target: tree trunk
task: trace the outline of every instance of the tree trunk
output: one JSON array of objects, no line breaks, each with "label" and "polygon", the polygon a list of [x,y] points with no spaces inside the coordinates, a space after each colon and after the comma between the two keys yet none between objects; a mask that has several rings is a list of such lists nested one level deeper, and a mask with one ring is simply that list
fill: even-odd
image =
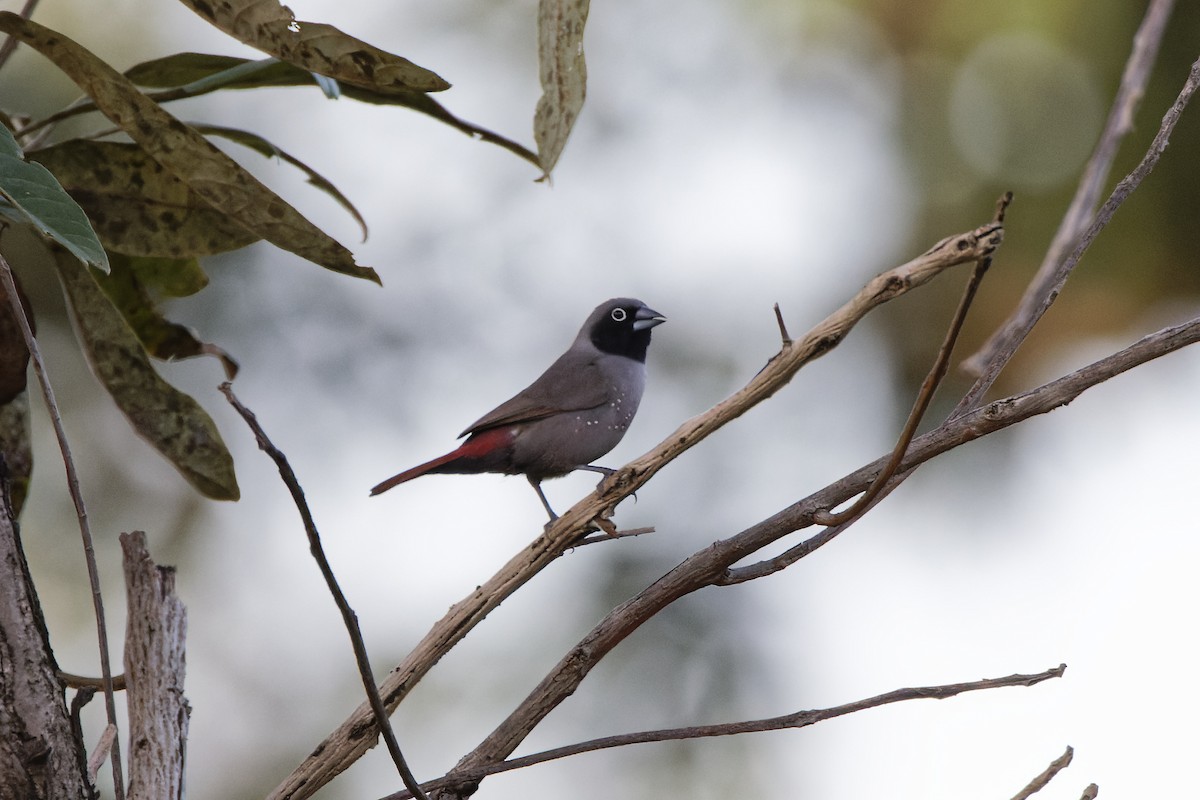
[{"label": "tree trunk", "polygon": [[75,738],[41,610],[30,578],[16,523],[12,518],[7,496],[0,490],[0,800],[27,800],[34,798],[53,800],[85,799],[94,796],[86,778],[86,756],[82,743]]}]

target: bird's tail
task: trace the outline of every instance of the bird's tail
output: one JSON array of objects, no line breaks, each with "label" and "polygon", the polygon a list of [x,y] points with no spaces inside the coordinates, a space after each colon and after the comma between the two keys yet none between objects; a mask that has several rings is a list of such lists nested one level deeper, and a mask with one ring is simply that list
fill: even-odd
[{"label": "bird's tail", "polygon": [[470,473],[500,471],[501,453],[512,440],[513,432],[510,428],[497,428],[473,434],[456,450],[395,475],[371,488],[370,496],[378,495],[400,484],[429,473]]}]

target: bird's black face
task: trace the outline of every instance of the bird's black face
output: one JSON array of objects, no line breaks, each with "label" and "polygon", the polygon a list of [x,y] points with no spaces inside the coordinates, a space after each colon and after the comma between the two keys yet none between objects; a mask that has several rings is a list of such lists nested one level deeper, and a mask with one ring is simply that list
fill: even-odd
[{"label": "bird's black face", "polygon": [[636,300],[627,298],[618,298],[603,304],[594,311],[588,322],[589,339],[601,352],[628,357],[640,362],[645,361],[653,327],[666,321],[665,317]]}]

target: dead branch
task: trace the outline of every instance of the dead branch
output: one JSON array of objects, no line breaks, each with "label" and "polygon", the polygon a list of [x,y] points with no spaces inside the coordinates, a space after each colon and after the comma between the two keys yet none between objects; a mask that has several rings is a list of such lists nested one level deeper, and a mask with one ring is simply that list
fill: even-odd
[{"label": "dead branch", "polygon": [[174,590],[174,568],[157,566],[150,558],[143,531],[120,535],[124,559],[128,607],[125,653],[128,686],[126,692],[130,735],[129,800],[178,800],[184,796],[184,757],[191,708],[183,694],[185,674],[186,609]]},{"label": "dead branch", "polygon": [[1046,769],[1015,795],[1012,800],[1026,800],[1046,786],[1058,773],[1069,765],[1073,758],[1073,749],[1069,745],[1063,754],[1048,765]]},{"label": "dead branch", "polygon": [[[459,786],[471,786],[488,776],[587,752],[637,744],[725,736],[740,734],[804,728],[826,720],[893,703],[921,699],[945,699],[967,692],[1018,686],[1030,687],[1050,679],[1062,677],[1066,668],[1066,664],[1035,674],[1016,674],[1000,678],[936,686],[899,689],[857,701],[824,709],[803,711],[771,718],[739,722],[646,731],[599,738],[509,760],[464,773],[454,772],[455,778],[446,777],[426,784],[424,788],[429,792]],[[387,796],[384,800],[402,800],[411,796],[406,791]]]}]

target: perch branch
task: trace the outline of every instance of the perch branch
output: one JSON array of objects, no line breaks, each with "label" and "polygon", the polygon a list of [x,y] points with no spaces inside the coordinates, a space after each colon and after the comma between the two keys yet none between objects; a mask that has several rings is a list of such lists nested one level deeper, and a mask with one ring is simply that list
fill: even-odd
[{"label": "perch branch", "polygon": [[[575,691],[592,668],[631,633],[671,603],[706,586],[732,584],[773,573],[785,565],[782,557],[734,570],[731,566],[793,531],[812,525],[814,511],[841,503],[865,489],[887,462],[886,456],[743,531],[697,551],[630,600],[619,605],[574,646],[517,707],[473,752],[464,757],[450,774],[466,773],[505,760],[536,725],[552,710]],[[947,422],[933,431],[916,438],[901,468],[907,470],[958,446],[1066,404],[1087,389],[1147,361],[1200,340],[1200,319],[1159,331],[1117,353],[1027,393],[995,402]],[[831,541],[839,529],[828,528],[788,552],[787,563],[792,563]]]},{"label": "perch branch", "polygon": [[[604,481],[601,488],[576,504],[508,562],[500,571],[453,607],[384,680],[380,689],[386,707],[393,710],[432,666],[506,598],[570,548],[584,528],[643,485],[666,464],[785,386],[801,367],[832,350],[869,311],[929,281],[948,268],[978,260],[993,252],[1003,241],[1003,226],[990,222],[973,230],[943,239],[917,258],[873,278],[848,302],[801,338],[784,346],[745,387],[704,413],[686,422],[660,444]],[[270,795],[271,800],[307,798],[355,762],[375,741],[374,715],[369,707],[360,706],[307,757]]]},{"label": "perch branch", "polygon": [[[801,711],[771,718],[738,722],[645,731],[599,738],[496,763],[468,772],[455,772],[453,778],[448,777],[427,783],[422,787],[429,791],[474,784],[485,777],[583,753],[637,744],[726,736],[740,734],[804,728],[826,720],[893,703],[922,699],[945,699],[964,693],[998,688],[1021,686],[1030,687],[1051,679],[1062,677],[1067,666],[1063,664],[1036,674],[1018,674],[997,678],[945,685],[899,689],[857,701],[823,709]],[[411,796],[406,791],[387,796],[384,800],[403,800]]]},{"label": "perch branch", "polygon": [[351,642],[357,665],[374,719],[382,731],[390,755],[405,786],[420,800],[427,800],[403,755],[376,686],[356,613],[349,604],[338,583],[324,552],[321,540],[302,488],[285,455],[273,445],[253,413],[237,399],[229,382],[223,382],[220,387],[229,402],[242,417],[253,433],[260,448],[274,461],[302,519],[312,553],[327,584],[329,590],[342,616]]},{"label": "perch branch", "polygon": [[1169,135],[1195,91],[1200,61],[1193,65],[1178,98],[1163,118],[1159,131],[1139,165],[1119,183],[1093,218],[1092,212],[1121,140],[1132,127],[1132,117],[1143,95],[1173,2],[1169,0],[1152,0],[1134,41],[1134,46],[1101,139],[1085,170],[1075,197],[1067,212],[1039,270],[1013,314],[977,353],[965,362],[964,368],[979,377],[955,410],[955,414],[977,406],[1032,329],[1056,299],[1086,250],[1125,200],[1151,171],[1167,147]]},{"label": "perch branch", "polygon": [[1070,764],[1073,758],[1073,749],[1069,745],[1063,754],[1052,762],[1046,769],[1015,795],[1012,800],[1026,800],[1046,786],[1059,772]]},{"label": "perch branch", "polygon": [[[90,526],[78,475],[62,421],[41,353],[18,293],[10,264],[0,255],[0,277],[26,344],[56,436],[66,471],[69,493],[76,509],[96,619],[99,654],[105,700],[107,723],[116,727],[116,712],[106,624],[98,569]],[[118,736],[112,743],[111,760],[116,800],[124,800],[125,793]]]}]

